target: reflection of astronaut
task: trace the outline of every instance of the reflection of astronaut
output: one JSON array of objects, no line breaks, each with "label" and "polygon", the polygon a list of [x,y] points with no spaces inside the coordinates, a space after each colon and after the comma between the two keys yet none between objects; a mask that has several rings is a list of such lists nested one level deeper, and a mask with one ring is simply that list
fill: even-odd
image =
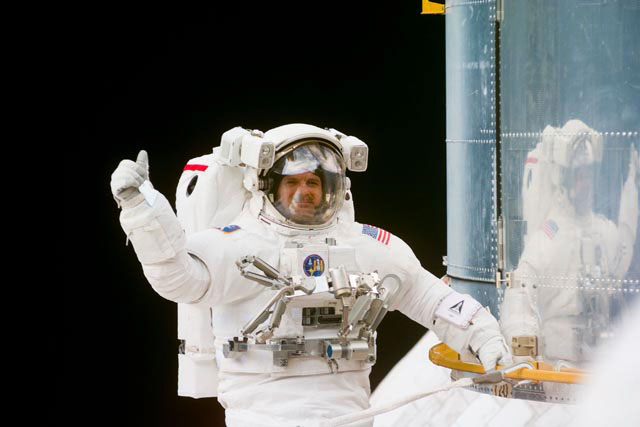
[{"label": "reflection of astronaut", "polygon": [[[260,168],[263,160],[251,161],[249,142],[236,152],[242,153],[243,186],[249,197],[231,225],[186,235],[166,199],[149,185],[146,152],[140,154],[137,162],[123,160],[112,176],[112,191],[122,209],[120,222],[134,247],[149,282],[161,296],[176,302],[213,308],[213,329],[220,380],[217,392],[229,425],[293,425],[315,419],[329,418],[369,407],[369,371],[375,360],[375,328],[387,310],[399,309],[409,317],[436,332],[439,337],[459,352],[474,351],[487,370],[495,367],[496,362],[510,363],[510,355],[493,317],[469,296],[458,294],[422,268],[409,247],[402,240],[381,229],[355,222],[345,198],[351,199],[345,169],[361,171],[367,167],[365,145],[358,140],[356,145],[345,135],[307,125],[286,125],[262,134],[254,130],[249,138],[266,143],[255,153],[268,154],[272,142],[276,152],[272,165]],[[233,153],[233,143],[221,151]]]},{"label": "reflection of astronaut", "polygon": [[[571,120],[561,128],[546,127],[541,143],[528,155],[525,167],[523,187],[523,216],[527,223],[528,234],[525,239],[525,246],[517,268],[513,274],[512,287],[506,291],[501,311],[501,327],[508,341],[515,337],[538,336],[538,353],[545,360],[578,362],[587,360],[592,347],[606,336],[616,303],[621,297],[622,279],[629,267],[636,233],[638,209],[638,196],[636,185],[637,152],[633,148],[627,178],[622,188],[617,225],[603,216],[594,212],[594,191],[602,158],[602,136],[578,120]],[[599,202],[608,201],[611,195],[599,195]]]}]

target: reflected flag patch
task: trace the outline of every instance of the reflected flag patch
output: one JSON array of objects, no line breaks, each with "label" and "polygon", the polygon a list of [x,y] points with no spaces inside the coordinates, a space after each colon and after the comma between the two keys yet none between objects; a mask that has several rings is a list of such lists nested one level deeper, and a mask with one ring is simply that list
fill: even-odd
[{"label": "reflected flag patch", "polygon": [[557,233],[559,229],[558,225],[552,220],[546,220],[542,225],[541,227],[544,233],[551,239],[553,239]]},{"label": "reflected flag patch", "polygon": [[391,234],[387,231],[380,228],[376,227],[366,224],[364,224],[362,229],[362,233],[371,237],[377,240],[386,245],[389,243]]}]

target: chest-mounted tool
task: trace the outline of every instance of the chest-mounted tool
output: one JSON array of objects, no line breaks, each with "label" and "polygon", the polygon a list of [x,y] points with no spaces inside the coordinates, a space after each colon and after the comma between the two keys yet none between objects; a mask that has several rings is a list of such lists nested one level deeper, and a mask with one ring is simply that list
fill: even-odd
[{"label": "chest-mounted tool", "polygon": [[[400,279],[392,274],[380,279],[377,272],[349,274],[343,266],[330,269],[328,275],[306,277],[296,276],[285,277],[276,269],[258,257],[244,256],[236,262],[242,276],[276,292],[258,313],[240,330],[239,335],[223,346],[224,357],[234,357],[244,352],[256,350],[273,352],[274,366],[287,366],[291,357],[320,357],[326,359],[331,369],[339,367],[337,361],[341,359],[366,361],[373,364],[376,359],[375,332],[401,287]],[[303,335],[289,336],[279,336],[277,332],[284,314],[288,310],[299,309],[301,324]],[[264,274],[247,271],[252,266]]]}]

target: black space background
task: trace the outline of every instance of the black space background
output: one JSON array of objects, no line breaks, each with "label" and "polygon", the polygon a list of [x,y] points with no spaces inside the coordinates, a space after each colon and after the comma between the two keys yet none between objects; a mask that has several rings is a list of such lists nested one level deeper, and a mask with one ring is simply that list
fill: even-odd
[{"label": "black space background", "polygon": [[[86,207],[77,215],[67,216],[66,227],[75,231],[66,244],[74,249],[65,274],[64,331],[53,338],[65,362],[59,378],[58,408],[67,424],[88,425],[223,426],[223,411],[215,399],[177,398],[176,305],[157,296],[145,280],[132,248],[124,245],[126,239],[118,223],[118,211],[109,190],[109,176],[122,158],[134,158],[141,147],[149,152],[152,183],[173,203],[178,178],[187,159],[210,152],[223,132],[235,126],[265,130],[294,121],[335,128],[364,140],[370,147],[369,170],[363,174],[350,173],[358,221],[380,226],[405,239],[427,270],[443,276],[442,256],[446,253],[444,16],[420,16],[420,0],[378,4],[367,2],[300,2],[286,6],[274,2],[238,3],[202,8],[157,5],[115,6],[108,2],[85,11],[73,39],[78,49],[70,76],[79,91],[81,143],[73,149],[66,172],[69,184],[81,182],[81,192],[68,193],[74,204]],[[426,330],[399,313],[390,313],[379,328],[378,361],[371,376],[372,389]],[[90,165],[79,175],[77,164]]]}]

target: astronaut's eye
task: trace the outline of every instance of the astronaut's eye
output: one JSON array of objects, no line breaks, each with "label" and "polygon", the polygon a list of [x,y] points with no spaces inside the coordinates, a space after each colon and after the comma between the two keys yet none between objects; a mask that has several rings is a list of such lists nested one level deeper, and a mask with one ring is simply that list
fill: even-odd
[{"label": "astronaut's eye", "polygon": [[194,190],[197,183],[198,177],[198,175],[195,175],[191,180],[188,185],[186,191],[186,193],[187,197],[191,195]]},{"label": "astronaut's eye", "polygon": [[321,182],[319,178],[314,177],[312,178],[311,178],[306,181],[306,185],[312,187],[317,187],[321,185]]}]

